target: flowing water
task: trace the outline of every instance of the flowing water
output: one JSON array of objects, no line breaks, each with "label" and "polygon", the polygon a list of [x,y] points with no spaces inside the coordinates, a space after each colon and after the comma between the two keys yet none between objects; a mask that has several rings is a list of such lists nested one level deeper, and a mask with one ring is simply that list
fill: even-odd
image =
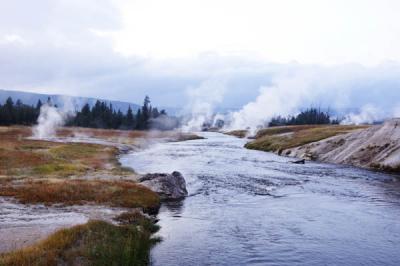
[{"label": "flowing water", "polygon": [[310,163],[299,165],[288,163],[291,159],[264,152],[243,149],[244,140],[216,133],[203,133],[207,139],[182,142],[157,144],[145,150],[129,154],[121,158],[121,163],[133,167],[138,173],[181,171],[186,178],[189,195],[183,202],[165,203],[162,207],[159,215],[161,228],[159,234],[164,240],[152,249],[152,265],[400,265],[400,183],[392,176],[354,168],[328,164]]},{"label": "flowing water", "polygon": [[85,205],[81,206],[59,207],[50,207],[38,204],[21,204],[10,198],[0,197],[0,253],[9,251],[23,247],[34,243],[59,229],[73,226],[79,224],[84,224],[90,219],[99,219],[113,222],[113,218],[127,210],[122,208],[112,208],[104,206]]}]

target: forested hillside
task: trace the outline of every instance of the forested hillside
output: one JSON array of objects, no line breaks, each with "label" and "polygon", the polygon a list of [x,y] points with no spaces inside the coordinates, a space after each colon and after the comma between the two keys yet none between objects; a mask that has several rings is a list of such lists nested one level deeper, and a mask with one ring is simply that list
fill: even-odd
[{"label": "forested hillside", "polygon": [[[168,116],[165,110],[160,110],[156,107],[151,106],[150,98],[146,96],[142,106],[136,112],[129,106],[127,111],[116,110],[111,103],[109,104],[103,101],[97,100],[92,107],[87,102],[79,111],[75,112],[64,113],[66,126],[73,126],[93,128],[134,130],[132,129],[144,130],[153,129],[170,129],[178,126],[178,119]],[[25,104],[20,100],[15,101],[9,96],[4,104],[0,104],[0,125],[32,125],[36,123],[39,116],[41,108],[44,104],[58,108],[52,101],[50,96],[45,104],[39,99],[36,105],[29,105]]]}]

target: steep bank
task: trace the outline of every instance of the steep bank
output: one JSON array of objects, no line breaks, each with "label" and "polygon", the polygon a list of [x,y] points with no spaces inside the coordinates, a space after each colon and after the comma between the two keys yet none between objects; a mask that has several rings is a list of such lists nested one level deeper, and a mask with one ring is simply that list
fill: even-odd
[{"label": "steep bank", "polygon": [[283,154],[289,155],[295,157],[320,161],[325,162],[352,165],[365,168],[371,168],[388,171],[396,172],[400,172],[400,119],[392,119],[380,125],[342,135],[336,136],[316,142],[289,149],[284,150]]},{"label": "steep bank", "polygon": [[270,128],[262,130],[258,133],[255,140],[246,144],[246,148],[274,152],[282,155],[310,160],[332,163],[352,165],[357,167],[370,168],[387,171],[396,172],[400,172],[400,119],[392,119],[383,124],[369,127],[339,126],[302,126]]},{"label": "steep bank", "polygon": [[272,127],[259,130],[255,136],[254,135],[255,140],[248,142],[245,146],[246,148],[271,152],[275,152],[281,155],[286,150],[322,140],[335,136],[349,133],[356,130],[365,129],[365,126],[350,126],[328,125],[300,125],[296,126],[290,126]]}]

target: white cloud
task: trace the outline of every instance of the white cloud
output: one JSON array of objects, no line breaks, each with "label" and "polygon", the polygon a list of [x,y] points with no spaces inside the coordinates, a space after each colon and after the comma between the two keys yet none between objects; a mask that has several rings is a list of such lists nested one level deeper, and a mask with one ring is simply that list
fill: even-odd
[{"label": "white cloud", "polygon": [[[394,105],[393,100],[400,97],[399,65],[400,59],[399,26],[396,11],[400,1],[361,1],[293,0],[211,1],[173,0],[169,1],[75,0],[0,1],[0,84],[0,88],[108,98],[140,102],[147,93],[156,105],[175,106],[184,106],[187,98],[185,93],[189,87],[198,88],[205,80],[227,78],[225,95],[217,106],[230,107],[239,107],[255,99],[260,87],[270,87],[279,76],[290,75],[306,70],[316,75],[309,87],[313,90],[323,90],[323,97],[314,97],[313,103],[308,99],[300,103],[345,108],[351,106],[359,107],[371,102],[377,106]],[[361,64],[371,64],[390,58],[394,62],[367,67]],[[352,61],[358,64],[341,64],[329,67],[320,65]],[[288,61],[311,62],[319,64],[283,63]]]},{"label": "white cloud", "polygon": [[119,6],[122,16],[122,29],[114,33],[116,50],[126,55],[151,56],[161,58],[182,57],[211,51],[224,55],[252,53],[274,62],[284,63],[295,61],[302,63],[330,64],[357,63],[372,65],[388,60],[400,60],[400,18],[397,13],[400,8],[400,2],[396,0],[337,0],[333,1],[329,0],[251,0],[205,0],[201,1],[189,0],[147,0],[145,1],[120,1]]},{"label": "white cloud", "polygon": [[0,38],[0,44],[6,44],[13,43],[25,45],[29,43],[28,41],[23,38],[19,35],[15,34],[7,34]]}]

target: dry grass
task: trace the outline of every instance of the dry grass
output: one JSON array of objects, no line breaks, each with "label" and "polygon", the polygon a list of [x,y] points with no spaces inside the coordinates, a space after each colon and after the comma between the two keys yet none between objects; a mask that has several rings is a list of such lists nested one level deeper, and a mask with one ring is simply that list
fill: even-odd
[{"label": "dry grass", "polygon": [[183,132],[176,134],[176,133],[173,135],[171,136],[177,141],[183,141],[192,140],[203,139],[205,138],[194,134],[188,133],[182,133]]},{"label": "dry grass", "polygon": [[247,130],[234,130],[232,131],[226,132],[223,134],[234,136],[240,138],[245,138],[247,136],[248,132]]},{"label": "dry grass", "polygon": [[58,231],[46,239],[34,245],[23,249],[0,255],[0,265],[11,266],[50,265],[147,265],[149,262],[149,249],[160,239],[152,239],[150,235],[159,228],[146,219],[142,218],[138,224],[118,226],[101,221],[90,221],[86,224],[77,226],[67,229],[63,229]]},{"label": "dry grass", "polygon": [[32,152],[32,150],[39,150],[50,147],[52,145],[44,142],[39,144],[34,141],[25,140],[24,138],[31,135],[29,128],[23,127],[1,127],[0,134],[0,175],[6,175],[8,174],[17,168],[28,168],[43,163],[49,163],[51,159],[44,155],[46,154]]},{"label": "dry grass", "polygon": [[[14,126],[12,127],[0,127],[0,176],[5,176],[19,178],[38,178],[55,177],[64,178],[70,176],[80,177],[96,171],[106,170],[111,175],[122,175],[133,174],[133,171],[121,168],[116,158],[119,152],[117,148],[103,145],[82,143],[59,143],[46,141],[25,139],[31,135],[31,128],[25,127]],[[164,138],[174,141],[182,141],[202,138],[196,135],[187,133],[179,133],[171,131],[154,131],[150,132],[140,131],[130,131],[80,128],[62,128],[56,133],[61,137],[84,136],[98,138],[117,143],[132,144],[134,145],[141,142],[139,139],[148,138]]]},{"label": "dry grass", "polygon": [[327,126],[325,125],[321,126],[317,125],[305,125],[303,126],[296,126],[274,127],[261,130],[256,134],[256,139],[246,144],[246,148],[266,151],[279,152],[279,153],[286,149],[292,148],[300,146],[338,135],[348,133],[355,130],[366,128],[366,126],[351,126],[331,125]]},{"label": "dry grass", "polygon": [[116,181],[94,180],[38,180],[34,181],[27,181],[22,183],[12,184],[3,184],[0,188],[0,196],[10,196],[16,198],[20,202],[25,204],[30,203],[42,203],[48,205],[54,204],[73,205],[78,205],[90,203],[106,205],[118,207],[123,207],[132,208],[141,207],[146,210],[158,209],[160,202],[158,195],[154,192],[145,187],[130,181]]},{"label": "dry grass", "polygon": [[[25,204],[34,203],[65,205],[97,204],[115,207],[140,208],[145,212],[154,213],[158,210],[160,203],[159,196],[154,192],[132,181],[122,181],[121,177],[130,179],[135,177],[133,170],[121,167],[117,160],[118,148],[95,144],[73,143],[59,143],[25,139],[31,135],[31,128],[25,127],[0,127],[0,196],[10,196]],[[151,239],[151,234],[159,228],[146,218],[136,213],[119,217],[124,221],[124,226],[117,226],[101,221],[94,221],[68,229],[60,230],[45,240],[27,248],[0,255],[0,265],[144,265],[148,264],[149,251],[155,240]],[[115,141],[134,141],[145,136],[147,132],[64,128],[59,131],[60,136],[74,136],[77,132],[83,135]],[[92,176],[110,179],[106,180],[93,179]]]},{"label": "dry grass", "polygon": [[[56,143],[45,141],[31,140],[24,138],[31,135],[30,128],[24,127],[1,127],[0,134],[0,196],[13,196],[23,203],[63,204],[68,205],[89,203],[125,207],[140,207],[151,210],[159,207],[159,198],[157,194],[146,188],[133,182],[119,180],[122,178],[135,178],[133,170],[121,167],[116,158],[119,152],[117,148],[102,145],[77,143]],[[98,135],[107,135],[107,130],[92,130]],[[100,176],[110,180],[95,180],[90,176]],[[73,131],[70,129],[62,129],[63,134]],[[140,133],[132,132],[135,136]],[[115,134],[115,130],[108,134]],[[84,130],[87,134],[90,130]],[[90,179],[83,180],[82,177]]]},{"label": "dry grass", "polygon": [[117,148],[94,144],[72,143],[57,143],[45,141],[25,139],[32,134],[29,127],[1,127],[0,134],[0,175],[19,177],[52,177],[81,176],[89,172],[109,168],[119,168],[116,158],[118,152]]}]

